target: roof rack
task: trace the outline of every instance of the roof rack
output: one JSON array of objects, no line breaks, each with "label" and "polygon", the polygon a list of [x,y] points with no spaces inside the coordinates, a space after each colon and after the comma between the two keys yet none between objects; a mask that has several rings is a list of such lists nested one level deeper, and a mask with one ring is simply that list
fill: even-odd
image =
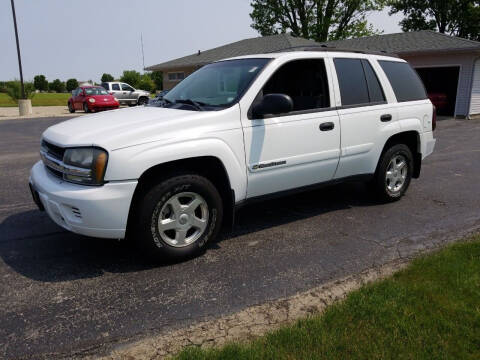
[{"label": "roof rack", "polygon": [[333,52],[346,52],[364,54],[378,55],[389,56],[398,58],[399,56],[397,54],[388,52],[383,50],[379,51],[362,50],[356,49],[341,48],[337,48],[333,46],[328,46],[323,44],[316,46],[317,45],[300,46],[296,46],[279,50],[272,51],[272,53],[284,52],[295,51],[310,51]]}]

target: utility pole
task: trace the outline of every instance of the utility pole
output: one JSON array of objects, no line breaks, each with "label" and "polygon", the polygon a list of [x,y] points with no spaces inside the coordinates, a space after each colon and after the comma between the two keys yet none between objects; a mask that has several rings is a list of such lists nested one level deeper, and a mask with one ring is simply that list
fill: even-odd
[{"label": "utility pole", "polygon": [[20,74],[21,88],[21,93],[22,99],[26,99],[25,91],[24,87],[23,76],[21,60],[20,50],[18,33],[17,26],[15,10],[14,4],[14,0],[11,0],[11,4],[13,16],[15,33],[16,39],[17,51],[19,67]]},{"label": "utility pole", "polygon": [[143,73],[145,70],[144,55],[143,40],[143,35],[141,32],[141,45],[142,55]]}]

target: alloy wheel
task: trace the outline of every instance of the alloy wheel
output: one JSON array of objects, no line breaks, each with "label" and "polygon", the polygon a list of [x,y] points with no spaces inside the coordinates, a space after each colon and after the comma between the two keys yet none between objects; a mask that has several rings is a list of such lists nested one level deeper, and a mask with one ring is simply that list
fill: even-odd
[{"label": "alloy wheel", "polygon": [[199,239],[203,234],[207,227],[209,215],[209,211],[207,203],[199,194],[192,192],[183,192],[173,196],[167,200],[161,209],[157,224],[158,231],[162,239],[168,244],[174,247],[182,247],[190,245]]},{"label": "alloy wheel", "polygon": [[387,190],[391,193],[396,193],[400,191],[404,185],[406,181],[408,173],[408,169],[407,160],[404,155],[398,154],[393,156],[388,165],[385,177],[385,182]]}]

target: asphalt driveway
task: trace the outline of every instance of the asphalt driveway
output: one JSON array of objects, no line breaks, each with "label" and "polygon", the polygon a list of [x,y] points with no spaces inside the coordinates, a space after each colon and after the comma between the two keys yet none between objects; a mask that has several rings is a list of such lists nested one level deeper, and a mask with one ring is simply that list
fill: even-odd
[{"label": "asphalt driveway", "polygon": [[52,358],[76,356],[104,351],[120,342],[128,341],[171,328],[180,327],[198,320],[230,313],[251,305],[303,291],[333,279],[370,268],[455,238],[458,234],[480,228],[480,121],[441,121],[436,132],[437,149],[424,163],[421,178],[413,181],[405,198],[393,204],[378,204],[369,197],[362,184],[345,184],[246,207],[240,212],[233,234],[224,234],[220,241],[212,245],[205,256],[179,264],[157,264],[146,262],[129,245],[114,241],[87,238],[69,233],[52,223],[45,214],[37,211],[30,197],[27,183],[29,169],[38,158],[40,133],[46,128],[62,119],[45,118],[34,120],[4,120],[0,125],[0,358]]}]

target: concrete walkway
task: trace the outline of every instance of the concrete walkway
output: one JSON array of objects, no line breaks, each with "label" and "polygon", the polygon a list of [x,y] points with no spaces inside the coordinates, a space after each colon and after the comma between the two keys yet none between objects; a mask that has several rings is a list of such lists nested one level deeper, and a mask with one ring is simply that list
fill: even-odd
[{"label": "concrete walkway", "polygon": [[24,116],[20,116],[18,107],[0,107],[0,120],[21,119],[44,117],[75,116],[83,115],[85,113],[82,111],[71,114],[66,106],[33,106],[33,115]]}]

